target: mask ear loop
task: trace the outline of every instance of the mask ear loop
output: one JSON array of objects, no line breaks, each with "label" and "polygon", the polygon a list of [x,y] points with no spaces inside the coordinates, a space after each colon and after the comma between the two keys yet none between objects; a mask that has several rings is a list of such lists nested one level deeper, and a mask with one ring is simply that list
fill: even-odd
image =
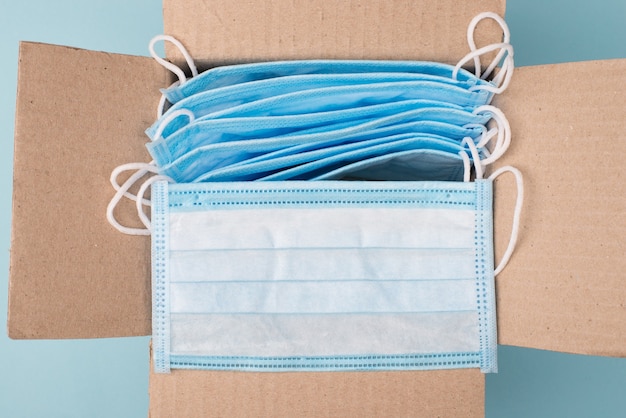
[{"label": "mask ear loop", "polygon": [[512,56],[513,52],[513,48],[511,44],[505,43],[495,43],[473,51],[467,54],[458,62],[453,71],[452,76],[455,80],[462,66],[471,60],[477,59],[483,54],[497,50],[505,50],[508,54],[502,67],[499,73],[491,84],[479,85],[473,86],[469,88],[470,91],[485,90],[497,94],[501,93],[506,90],[512,77],[514,68],[514,64]]},{"label": "mask ear loop", "polygon": [[[194,61],[189,53],[179,40],[169,35],[158,35],[150,40],[148,47],[150,55],[161,65],[175,74],[179,78],[169,88],[184,84],[187,80],[185,73],[176,65],[158,56],[154,48],[156,42],[163,41],[169,41],[175,45],[184,57],[193,77],[198,76],[198,71]],[[157,120],[163,115],[166,100],[166,96],[162,93],[157,109]]]},{"label": "mask ear loop", "polygon": [[[123,196],[133,201],[137,200],[138,197],[127,191],[135,183],[142,177],[152,171],[152,168],[156,168],[154,165],[154,159],[149,163],[129,163],[118,166],[112,172],[110,178],[110,182],[116,192],[123,188],[122,198]],[[121,173],[130,170],[136,170],[136,172],[129,177],[122,186],[118,183],[117,179]],[[142,204],[150,206],[150,200],[143,199]]]},{"label": "mask ear loop", "polygon": [[[503,92],[508,86],[512,77],[514,68],[514,62],[513,58],[514,52],[512,45],[510,43],[510,31],[504,19],[496,13],[490,12],[483,12],[473,18],[467,28],[467,38],[470,51],[466,56],[461,59],[455,68],[453,75],[455,79],[462,65],[466,64],[469,61],[473,59],[476,77],[486,80],[495,70],[500,62],[502,62],[502,66],[499,72],[493,79],[490,85],[473,86],[469,90],[486,90],[496,94]],[[474,34],[479,23],[486,19],[492,19],[501,27],[503,34],[503,41],[477,49],[474,37]],[[480,60],[480,56],[486,53],[499,50],[496,56],[491,62],[483,73]]]},{"label": "mask ear loop", "polygon": [[[508,55],[504,59],[503,64],[498,74],[492,79],[492,83],[498,86],[503,91],[507,89],[511,81],[515,66],[514,65],[514,60],[513,56],[512,47]],[[473,86],[472,88],[476,87],[480,87],[480,86]],[[488,86],[481,86],[486,88]]]},{"label": "mask ear loop", "polygon": [[464,176],[463,181],[466,182],[470,182],[471,178],[471,162],[469,157],[465,151],[459,151],[459,153],[458,153],[461,157],[463,162],[464,168]]},{"label": "mask ear loop", "polygon": [[500,158],[506,151],[510,145],[511,139],[511,129],[508,120],[504,114],[499,108],[489,105],[484,105],[475,109],[473,113],[478,114],[484,113],[490,115],[492,120],[496,123],[497,127],[490,130],[483,137],[476,146],[479,148],[486,148],[487,144],[492,140],[497,131],[497,139],[495,144],[489,152],[489,156],[482,160],[482,165],[487,165],[491,164]]},{"label": "mask ear loop", "polygon": [[186,116],[189,120],[189,125],[195,121],[195,115],[190,110],[186,109],[179,109],[174,111],[173,111],[163,118],[155,132],[152,141],[155,141],[162,138],[163,133],[166,127],[174,120],[182,116]]},{"label": "mask ear loop", "polygon": [[[154,159],[148,163],[130,163],[118,166],[112,172],[110,178],[110,183],[117,192],[123,189],[122,194],[118,200],[124,197],[136,202],[138,198],[127,190],[142,177],[151,172],[157,174],[158,172],[154,163]],[[171,121],[181,116],[187,116],[191,124],[195,119],[193,113],[186,109],[182,109],[173,112],[166,117],[158,128],[155,133],[154,140],[161,138],[163,131]],[[130,170],[136,170],[136,172],[129,177],[122,186],[117,180],[121,173]],[[150,201],[142,198],[141,203],[143,205],[150,206]]]},{"label": "mask ear loop", "polygon": [[189,53],[179,40],[169,35],[158,35],[150,40],[148,47],[151,56],[161,65],[175,74],[178,78],[181,85],[187,81],[187,78],[182,70],[174,64],[158,56],[154,48],[155,42],[164,41],[168,41],[175,45],[182,54],[185,59],[193,77],[198,76],[198,71],[194,61]]},{"label": "mask ear loop", "polygon": [[510,166],[503,166],[491,174],[488,179],[490,180],[494,180],[503,173],[508,172],[512,173],[515,177],[517,189],[517,197],[513,217],[513,221],[510,239],[505,252],[494,271],[494,275],[498,275],[505,267],[508,263],[511,257],[516,245],[519,233],[520,219],[524,196],[523,177],[521,173],[517,168]]},{"label": "mask ear loop", "polygon": [[463,161],[464,167],[464,182],[469,182],[471,179],[471,164],[473,163],[475,170],[475,179],[483,179],[484,170],[483,165],[480,158],[479,152],[474,141],[471,137],[466,137],[461,141],[461,145],[467,145],[472,158],[471,161],[467,151],[459,151],[459,155],[460,155]]},{"label": "mask ear loop", "polygon": [[[114,215],[114,210],[121,200],[128,192],[131,186],[137,182],[141,177],[150,172],[158,174],[158,168],[152,165],[144,163],[130,163],[118,167],[113,171],[118,173],[122,171],[126,171],[132,169],[137,169],[137,172],[128,179],[124,183],[117,191],[107,206],[106,216],[109,223],[120,232],[130,235],[149,235],[150,231],[146,229],[126,227],[118,222]],[[136,199],[138,205],[141,206],[145,200],[142,195],[141,197],[137,196]],[[114,175],[112,173],[111,180],[113,181]],[[117,175],[115,175],[116,180]]]},{"label": "mask ear loop", "polygon": [[[483,12],[473,18],[468,26],[467,33],[467,38],[470,51],[476,51],[477,49],[474,37],[474,34],[479,23],[484,20],[488,19],[492,19],[501,27],[503,34],[503,44],[510,44],[510,31],[506,22],[501,16],[493,12]],[[478,72],[476,72],[476,76],[485,79],[492,73],[500,62],[507,51],[503,48],[496,56],[482,75],[480,71],[481,67],[480,61],[478,57],[474,57],[475,68],[478,68]]]}]

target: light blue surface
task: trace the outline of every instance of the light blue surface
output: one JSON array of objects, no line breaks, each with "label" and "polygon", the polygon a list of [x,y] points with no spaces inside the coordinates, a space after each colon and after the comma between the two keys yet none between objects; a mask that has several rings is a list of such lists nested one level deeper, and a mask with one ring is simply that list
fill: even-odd
[{"label": "light blue surface", "polygon": [[[147,417],[148,338],[135,338],[80,341],[10,341],[4,332],[0,334],[0,417]],[[146,45],[151,36],[162,31],[161,5],[159,0],[32,0],[16,1],[2,0],[0,4],[0,53],[4,62],[0,70],[3,93],[0,97],[0,190],[3,197],[0,202],[0,322],[6,323],[7,278],[10,229],[12,154],[18,43],[20,39],[54,43],[113,52],[146,55]],[[499,351],[499,374],[487,376],[487,418],[536,417],[623,417],[626,410],[626,359],[578,356],[502,346]],[[626,57],[626,2],[622,0],[509,0],[507,15],[516,52],[516,64],[521,65]]]}]

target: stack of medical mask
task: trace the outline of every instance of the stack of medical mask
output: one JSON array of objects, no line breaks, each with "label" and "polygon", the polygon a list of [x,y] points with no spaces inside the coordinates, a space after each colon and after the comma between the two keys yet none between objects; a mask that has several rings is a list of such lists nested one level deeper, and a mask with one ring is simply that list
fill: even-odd
[{"label": "stack of medical mask", "polygon": [[[499,110],[489,105],[494,94],[503,91],[512,73],[512,51],[508,42],[473,51],[456,66],[430,62],[394,61],[299,61],[258,63],[214,68],[187,80],[179,69],[180,81],[162,93],[171,105],[146,132],[152,141],[146,146],[159,172],[176,182],[357,179],[366,180],[462,180],[467,167],[463,154],[471,160],[481,159],[484,166],[496,160],[508,146],[506,120]],[[491,81],[462,69],[462,64],[493,48],[507,54],[503,70]],[[493,119],[497,127],[491,132],[486,125]],[[188,61],[193,75],[197,73],[193,61]],[[499,140],[492,142],[497,132]]]},{"label": "stack of medical mask", "polygon": [[[258,63],[215,68],[199,74],[183,46],[171,37],[159,37],[176,43],[186,58],[193,77],[188,80],[181,69],[157,57],[158,61],[176,73],[180,80],[164,91],[156,122],[146,130],[151,163],[131,163],[115,168],[110,180],[117,191],[106,213],[111,224],[124,233],[152,236],[153,342],[155,372],[167,372],[172,368],[269,371],[418,370],[478,367],[484,372],[497,371],[494,275],[506,265],[514,249],[522,202],[522,178],[518,170],[505,166],[484,179],[484,169],[502,156],[510,142],[510,129],[504,114],[491,104],[492,97],[507,88],[514,65],[507,26],[499,16],[486,12],[470,22],[470,34],[482,18],[495,19],[504,30],[504,42],[477,49],[470,37],[470,53],[455,66],[428,62],[388,61],[299,61]],[[518,191],[512,237],[499,265],[494,269],[493,248],[492,179],[507,170],[515,175]],[[124,196],[133,200],[145,229],[124,227],[115,220],[114,207]],[[480,54],[497,52],[491,64],[481,72]],[[133,195],[129,188],[147,173],[153,173]],[[121,186],[117,180],[119,173],[136,170]],[[474,74],[460,67],[473,60]],[[151,219],[144,212],[144,206],[151,206]],[[151,187],[151,199],[143,198]]]},{"label": "stack of medical mask", "polygon": [[[451,76],[434,76],[417,73],[393,73],[397,67],[423,67],[418,65],[389,63],[385,72],[353,74],[287,75],[200,91],[177,102],[146,132],[154,139],[147,147],[160,173],[180,182],[257,180],[330,179],[348,176],[371,180],[462,180],[463,164],[459,152],[470,153],[470,141],[477,146],[487,133],[486,123],[498,112],[488,105],[492,94],[484,89],[469,89],[482,86],[486,83],[476,78],[455,82]],[[300,66],[311,71],[319,68],[352,71],[381,66],[375,62],[300,62]],[[241,71],[262,71],[263,67],[280,68],[280,62],[220,69],[224,75]],[[367,168],[380,167],[382,162],[390,168],[367,175]],[[208,72],[198,76],[198,85],[203,80],[214,73]],[[483,157],[484,149],[480,146],[477,152]]]}]

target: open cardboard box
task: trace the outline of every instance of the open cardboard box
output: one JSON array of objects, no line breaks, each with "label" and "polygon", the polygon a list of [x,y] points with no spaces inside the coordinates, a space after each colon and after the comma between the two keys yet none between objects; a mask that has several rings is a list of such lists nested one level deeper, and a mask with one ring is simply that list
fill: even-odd
[{"label": "open cardboard box", "polygon": [[[120,235],[107,224],[103,212],[113,192],[107,180],[113,167],[125,162],[146,160],[144,129],[153,121],[159,88],[170,84],[170,75],[150,58],[125,56],[24,42],[21,47],[16,124],[9,316],[9,331],[11,338],[88,338],[150,334],[150,239]],[[526,178],[526,199],[519,242],[510,264],[497,278],[499,343],[594,355],[624,356],[626,352],[626,281],[621,277],[625,268],[626,196],[621,161],[626,145],[620,141],[626,118],[626,59],[518,68],[509,89],[496,100],[511,122],[514,139],[503,163],[520,167]],[[344,2],[276,0],[242,3],[164,0],[165,32],[179,38],[204,66],[276,59],[311,58],[421,59],[454,63],[467,52],[465,29],[473,15],[488,10],[504,15],[504,1],[484,0],[465,2],[420,0],[411,2],[375,0]],[[303,373],[255,373],[174,371],[171,375],[150,375],[150,416],[423,416],[483,416],[484,376],[477,370],[417,372]],[[507,238],[514,197],[514,189],[504,177],[496,183],[496,247],[499,254]],[[492,39],[499,31],[486,25],[478,41]],[[172,49],[167,56],[179,60]]]}]

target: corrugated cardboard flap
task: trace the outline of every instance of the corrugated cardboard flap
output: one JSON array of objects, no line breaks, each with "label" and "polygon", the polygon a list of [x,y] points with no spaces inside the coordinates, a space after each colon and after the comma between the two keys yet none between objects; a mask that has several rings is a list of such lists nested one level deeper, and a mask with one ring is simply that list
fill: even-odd
[{"label": "corrugated cardboard flap", "polygon": [[112,169],[121,163],[146,160],[144,129],[153,121],[160,88],[166,83],[165,71],[149,58],[109,54],[41,44],[21,43],[15,137],[12,236],[11,245],[9,313],[8,327],[11,338],[83,338],[150,334],[149,239],[122,235],[108,225],[105,216],[106,205],[114,192],[108,180]]},{"label": "corrugated cardboard flap", "polygon": [[[512,126],[513,141],[504,161],[520,167],[526,178],[526,195],[519,243],[511,262],[497,279],[499,342],[503,344],[596,355],[626,356],[626,178],[626,92],[626,59],[518,68],[509,91],[497,99],[497,105],[505,112]],[[510,180],[502,178],[496,186],[496,239],[498,248],[505,247],[515,195]]]},{"label": "corrugated cardboard flap", "polygon": [[415,416],[449,418],[463,417],[472,418],[484,417],[484,375],[477,369],[398,372],[319,372],[297,373],[265,373],[175,370],[170,374],[150,374],[150,418],[173,417],[330,417],[400,417]]},{"label": "corrugated cardboard flap", "polygon": [[[274,60],[323,58],[336,59],[415,59],[455,63],[468,52],[466,32],[470,20],[481,12],[489,11],[504,15],[506,0],[475,0],[467,2],[452,0],[354,0],[338,1],[316,0],[249,0],[244,2],[212,0],[163,0],[165,32],[181,40],[193,57],[208,65],[237,62],[248,62]],[[477,45],[494,42],[493,33],[500,34],[500,30],[494,22],[484,22],[477,34]],[[167,56],[179,60],[180,56],[174,47],[168,45]]]}]

